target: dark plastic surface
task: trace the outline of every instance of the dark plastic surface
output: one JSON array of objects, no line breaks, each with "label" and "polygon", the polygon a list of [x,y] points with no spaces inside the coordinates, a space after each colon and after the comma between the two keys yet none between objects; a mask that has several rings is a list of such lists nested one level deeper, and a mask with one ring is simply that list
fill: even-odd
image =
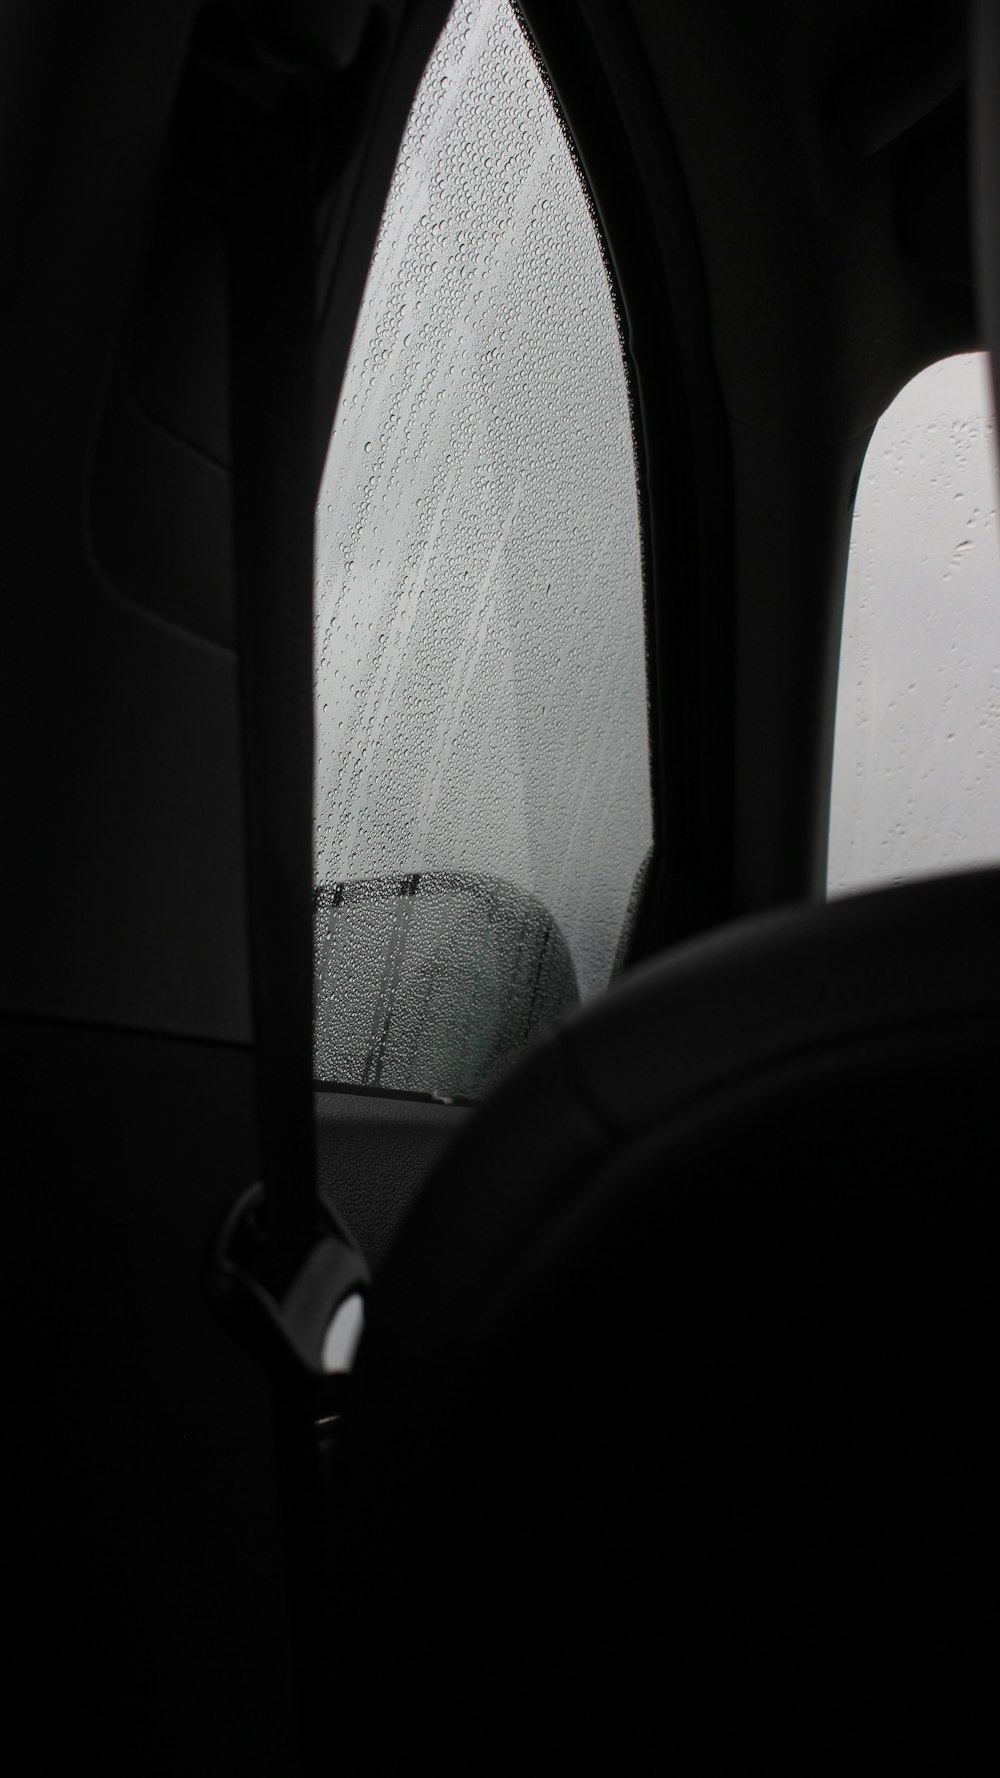
[{"label": "dark plastic surface", "polygon": [[8,1742],[13,1758],[57,1771],[88,1751],[105,1774],[175,1778],[178,1773],[240,1772],[263,1778],[294,1771],[293,1685],[273,1478],[270,1402],[264,1377],[209,1316],[198,1283],[213,1225],[260,1168],[255,1139],[253,1060],[250,1050],[23,1022],[3,1025],[1,1068],[9,1095],[5,1120],[6,1238],[19,1257],[8,1278],[7,1302],[19,1356],[8,1373],[5,1500],[16,1548],[7,1567],[6,1600],[16,1646],[8,1650]]},{"label": "dark plastic surface", "polygon": [[321,1192],[350,1228],[372,1269],[377,1271],[413,1199],[471,1115],[467,1107],[440,1105],[402,1096],[318,1090],[316,1094],[318,1171]]}]

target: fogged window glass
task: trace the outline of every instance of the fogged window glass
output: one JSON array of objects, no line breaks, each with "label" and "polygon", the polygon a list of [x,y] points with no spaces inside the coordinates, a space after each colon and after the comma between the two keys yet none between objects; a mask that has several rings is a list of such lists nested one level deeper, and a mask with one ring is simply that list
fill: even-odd
[{"label": "fogged window glass", "polygon": [[456,6],[419,91],[400,152],[333,432],[318,509],[317,628],[317,1072],[320,1078],[392,1088],[475,1095],[560,1013],[608,984],[651,837],[640,538],[630,411],[619,333],[597,235],[573,160],[529,48],[502,0],[468,0]]},{"label": "fogged window glass", "polygon": [[986,357],[946,359],[915,378],[886,412],[872,436],[860,482],[850,550],[838,701],[830,837],[829,888],[835,892],[1000,858],[1000,562],[994,458],[995,430]]}]

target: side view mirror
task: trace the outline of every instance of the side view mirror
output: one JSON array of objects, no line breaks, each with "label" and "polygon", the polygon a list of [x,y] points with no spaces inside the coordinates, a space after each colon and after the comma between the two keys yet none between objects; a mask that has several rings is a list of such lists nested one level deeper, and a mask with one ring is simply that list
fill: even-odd
[{"label": "side view mirror", "polygon": [[479,1097],[527,1046],[580,1001],[576,972],[566,941],[553,916],[531,893],[509,882],[481,875],[441,872],[320,885],[315,894],[316,969],[314,1066],[317,1079],[348,1085],[430,1093],[450,1099]]}]

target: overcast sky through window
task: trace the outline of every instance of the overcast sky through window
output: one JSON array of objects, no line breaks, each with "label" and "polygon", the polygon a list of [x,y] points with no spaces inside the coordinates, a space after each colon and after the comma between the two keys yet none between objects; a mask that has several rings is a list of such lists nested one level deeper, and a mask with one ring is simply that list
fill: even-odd
[{"label": "overcast sky through window", "polygon": [[1000,582],[993,404],[986,355],[946,359],[915,378],[883,415],[868,450],[858,494],[848,571],[833,781],[829,876],[832,893],[1000,858]]}]

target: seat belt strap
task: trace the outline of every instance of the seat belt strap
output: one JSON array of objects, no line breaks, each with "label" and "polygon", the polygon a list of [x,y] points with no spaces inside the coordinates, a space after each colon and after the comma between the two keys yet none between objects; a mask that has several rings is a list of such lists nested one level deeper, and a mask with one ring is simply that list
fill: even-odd
[{"label": "seat belt strap", "polygon": [[274,1443],[290,1622],[298,1675],[302,1770],[318,1772],[322,1755],[326,1483],[320,1421],[334,1423],[349,1384],[342,1339],[344,1316],[354,1321],[369,1280],[363,1257],[338,1217],[319,1197],[316,1182],[312,1052],[313,720],[313,524],[318,465],[313,406],[316,330],[317,206],[324,179],[332,176],[343,127],[343,77],[252,34],[242,13],[221,6],[205,10],[196,29],[183,104],[226,229],[233,468],[233,513],[246,862],[258,1112],[263,1178],[242,1195],[226,1217],[205,1267],[205,1289],[217,1314],[272,1378]]},{"label": "seat belt strap", "polygon": [[227,234],[235,550],[246,861],[258,1111],[263,1177],[234,1206],[221,1229],[207,1273],[212,1302],[241,1339],[269,1368],[314,1383],[330,1373],[331,1330],[345,1301],[363,1292],[369,1279],[364,1261],[343,1224],[317,1194],[312,1076],[313,682],[313,515],[317,470],[312,394],[314,381],[318,186],[330,173],[328,143],[337,121],[336,77],[262,41],[229,6],[203,13],[193,47],[187,109],[203,135]]}]

